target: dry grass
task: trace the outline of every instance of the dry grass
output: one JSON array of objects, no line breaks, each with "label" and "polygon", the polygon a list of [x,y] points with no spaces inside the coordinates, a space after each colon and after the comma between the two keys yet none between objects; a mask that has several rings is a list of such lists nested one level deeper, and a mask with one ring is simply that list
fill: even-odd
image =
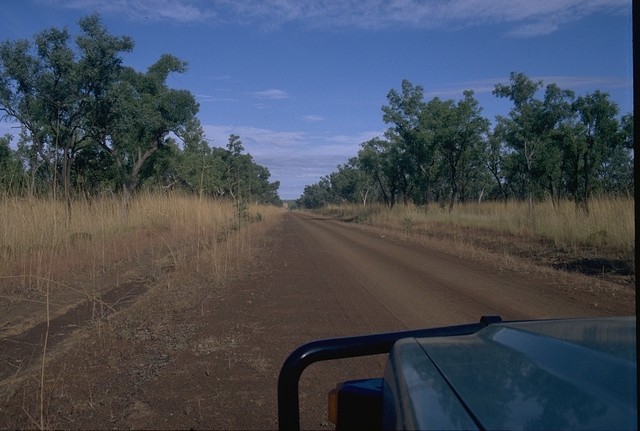
[{"label": "dry grass", "polygon": [[411,206],[398,205],[391,210],[381,206],[368,207],[345,205],[328,207],[323,210],[324,214],[396,230],[434,232],[442,224],[475,228],[481,228],[510,233],[518,236],[540,238],[551,242],[558,247],[570,247],[577,248],[586,247],[598,249],[609,254],[613,253],[632,261],[635,254],[635,244],[634,201],[632,197],[624,198],[612,198],[605,197],[591,200],[589,214],[577,209],[572,202],[565,201],[556,206],[549,201],[535,204],[532,211],[526,202],[492,202],[463,204],[456,206],[452,212],[432,205],[427,209]]},{"label": "dry grass", "polygon": [[[71,224],[66,225],[64,204],[59,201],[6,199],[0,202],[0,307],[24,301],[45,302],[43,294],[49,290],[54,314],[65,311],[67,303],[73,299],[86,298],[96,299],[100,293],[95,288],[108,269],[114,266],[144,258],[157,267],[157,275],[180,266],[193,265],[195,271],[205,270],[214,277],[225,276],[233,260],[247,241],[225,241],[228,236],[239,229],[237,208],[231,203],[180,195],[146,195],[133,199],[126,221],[120,218],[120,201],[116,198],[107,198],[91,202],[80,201],[73,204]],[[243,215],[244,221],[260,221],[281,210],[274,207],[250,206]]]},{"label": "dry grass", "polygon": [[133,201],[127,219],[122,221],[120,217],[120,203],[118,199],[104,199],[92,202],[82,201],[73,204],[71,225],[65,225],[64,205],[60,202],[43,200],[4,200],[0,205],[0,243],[5,251],[13,257],[18,257],[42,250],[53,250],[59,253],[63,253],[70,248],[78,248],[87,243],[102,245],[137,231],[165,232],[174,229],[188,235],[211,228],[217,229],[225,226],[235,215],[231,204],[214,202],[205,200],[201,201],[181,196],[159,196],[143,195]]},{"label": "dry grass", "polygon": [[[133,200],[125,221],[121,220],[120,201],[115,198],[73,203],[71,224],[67,225],[63,203],[56,201],[10,199],[0,200],[0,340],[24,333],[45,321],[44,343],[38,357],[19,358],[14,374],[0,373],[4,377],[0,389],[8,398],[23,391],[23,414],[28,419],[25,425],[32,428],[56,427],[50,421],[49,406],[52,394],[64,387],[49,370],[49,362],[67,348],[50,346],[48,342],[49,322],[88,299],[96,312],[92,316],[94,339],[108,347],[95,354],[112,360],[128,353],[137,340],[148,334],[166,345],[163,349],[173,351],[182,347],[193,328],[179,320],[183,311],[198,306],[202,298],[224,283],[225,278],[250,258],[252,238],[278,219],[280,208],[248,205],[240,214],[234,204],[180,195],[140,195]],[[115,308],[122,309],[118,299],[112,306],[102,302],[105,292],[124,286],[122,299],[126,302],[134,291],[141,296],[127,306],[126,312],[114,314]]]},{"label": "dry grass", "polygon": [[[104,254],[111,244],[118,244],[119,257],[129,258],[149,244],[134,244],[133,238],[140,235],[154,237],[169,246],[173,242],[183,240],[194,241],[198,244],[210,242],[211,238],[219,238],[237,227],[237,211],[232,203],[209,200],[180,195],[159,196],[142,195],[133,200],[127,218],[123,221],[120,216],[120,200],[115,198],[103,199],[91,202],[80,201],[73,204],[71,224],[66,226],[64,204],[58,201],[40,200],[7,199],[0,201],[0,250],[4,267],[0,267],[0,276],[7,276],[6,263],[32,257],[29,263],[32,273],[41,274],[50,259],[56,256],[64,256],[72,250],[82,249],[86,251],[84,258],[85,262],[107,258]],[[255,206],[249,208],[247,217],[253,220],[260,219],[267,213],[279,209]]]}]

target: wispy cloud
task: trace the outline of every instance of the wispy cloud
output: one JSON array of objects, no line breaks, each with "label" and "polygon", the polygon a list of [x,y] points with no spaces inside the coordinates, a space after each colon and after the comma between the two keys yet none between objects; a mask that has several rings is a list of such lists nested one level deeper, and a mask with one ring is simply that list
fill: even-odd
[{"label": "wispy cloud", "polygon": [[[545,86],[554,83],[564,89],[574,90],[579,93],[581,89],[588,89],[597,88],[605,91],[618,88],[630,88],[634,85],[631,79],[624,78],[593,76],[567,76],[557,75],[555,76],[530,76],[530,79],[536,81],[541,80]],[[425,89],[425,98],[428,99],[435,97],[444,98],[460,98],[465,90],[473,90],[476,95],[491,93],[494,89],[496,84],[509,82],[509,76],[491,78],[487,79],[470,81],[443,87],[431,89]]]},{"label": "wispy cloud", "polygon": [[[360,133],[349,135],[336,135],[332,136],[327,139],[330,142],[351,146],[356,148],[362,143],[383,135],[385,131],[366,131]],[[355,153],[352,154],[355,155]]]},{"label": "wispy cloud", "polygon": [[200,94],[196,94],[195,96],[197,100],[201,103],[222,102],[239,102],[239,99],[234,98],[230,97],[221,97],[212,95]]},{"label": "wispy cloud", "polygon": [[182,23],[214,20],[217,16],[215,9],[205,2],[190,0],[138,0],[134,1],[126,0],[67,0],[63,2],[56,0],[41,0],[54,6],[58,6],[70,9],[83,10],[90,12],[96,11],[102,13],[117,14],[133,20],[172,21]]},{"label": "wispy cloud", "polygon": [[535,76],[531,79],[538,80],[542,80],[545,86],[546,85],[553,83],[557,84],[560,88],[578,90],[582,88],[598,88],[604,90],[620,88],[631,88],[633,85],[633,79],[612,77],[596,76],[566,76],[558,75],[556,76]]},{"label": "wispy cloud", "polygon": [[[470,81],[465,82],[454,85],[437,88],[430,90],[425,88],[425,96],[427,99],[435,97],[444,98],[454,98],[461,97],[466,90],[472,90],[476,94],[490,93],[494,89],[495,85],[501,82],[505,82],[504,78],[496,78],[494,79],[489,79]],[[506,81],[509,79],[507,76]]]},{"label": "wispy cloud", "polygon": [[306,115],[303,117],[302,118],[304,121],[312,123],[316,122],[320,122],[325,120],[325,118],[319,115],[315,115],[311,114],[313,115]]},{"label": "wispy cloud", "polygon": [[357,154],[359,144],[376,136],[381,136],[383,132],[369,131],[346,135],[317,136],[301,131],[282,131],[246,126],[220,125],[202,125],[208,139],[213,141],[213,145],[224,147],[230,134],[235,134],[239,136],[247,152],[253,156],[257,163],[264,165],[269,169],[272,175],[272,179],[281,181],[281,197],[288,199],[300,196],[305,185],[318,181],[320,177],[327,175],[336,170],[337,166],[346,162]]},{"label": "wispy cloud", "polygon": [[225,146],[230,134],[235,134],[239,136],[243,142],[247,144],[247,148],[252,154],[264,151],[273,151],[279,148],[289,149],[299,147],[307,143],[308,137],[305,132],[295,131],[279,131],[249,126],[217,125],[203,125],[207,138],[213,141],[215,146]]},{"label": "wispy cloud", "polygon": [[274,100],[281,99],[286,99],[290,97],[285,91],[277,89],[269,89],[267,90],[254,92],[250,94],[257,98],[264,99],[270,99]]},{"label": "wispy cloud", "polygon": [[53,4],[70,8],[121,14],[133,19],[173,20],[181,22],[200,21],[255,24],[265,27],[276,27],[291,22],[297,22],[310,27],[333,28],[356,28],[377,29],[401,26],[416,28],[441,28],[450,29],[491,24],[505,23],[511,26],[506,34],[516,37],[529,37],[552,33],[565,23],[572,22],[593,14],[610,13],[631,13],[631,0],[403,0],[185,0],[69,0],[62,2],[55,0],[42,0]]}]

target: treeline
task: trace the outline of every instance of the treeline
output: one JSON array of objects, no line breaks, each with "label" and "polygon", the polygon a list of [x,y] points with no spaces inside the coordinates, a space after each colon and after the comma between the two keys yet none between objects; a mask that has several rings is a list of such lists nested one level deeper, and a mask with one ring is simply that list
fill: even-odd
[{"label": "treeline", "polygon": [[497,116],[494,127],[482,115],[482,110],[472,91],[465,91],[462,100],[442,100],[436,97],[425,103],[423,87],[404,80],[400,92],[393,89],[387,95],[388,104],[382,107],[384,122],[390,125],[383,138],[375,138],[361,144],[357,155],[315,184],[306,186],[297,204],[309,208],[316,208],[329,203],[351,202],[365,204],[376,201],[392,207],[398,202],[427,205],[433,202],[453,210],[455,203],[473,200],[527,200],[531,203],[544,199],[569,199],[588,212],[590,197],[603,193],[616,195],[633,193],[633,114],[619,115],[619,108],[606,93],[599,91],[577,97],[573,91],[560,89],[555,83],[544,86],[542,81],[535,81],[521,73],[511,73],[509,84],[497,84],[492,92],[496,97],[508,99],[513,106],[507,116]]},{"label": "treeline", "polygon": [[112,36],[103,25],[99,16],[93,15],[79,20],[80,34],[73,40],[67,29],[52,28],[36,34],[32,40],[5,41],[0,46],[0,110],[3,120],[19,123],[20,131],[17,138],[10,134],[0,137],[0,196],[64,196],[70,214],[72,200],[80,197],[91,198],[107,193],[121,195],[125,209],[133,193],[142,188],[163,190],[180,189],[203,196],[233,199],[237,201],[279,204],[278,182],[269,182],[269,170],[255,163],[250,154],[245,154],[239,136],[231,135],[226,148],[212,147],[207,141],[196,115],[199,108],[194,96],[189,91],[170,88],[167,84],[169,74],[186,72],[186,63],[166,53],[143,73],[123,64],[123,54],[132,51],[135,43],[128,36]]}]

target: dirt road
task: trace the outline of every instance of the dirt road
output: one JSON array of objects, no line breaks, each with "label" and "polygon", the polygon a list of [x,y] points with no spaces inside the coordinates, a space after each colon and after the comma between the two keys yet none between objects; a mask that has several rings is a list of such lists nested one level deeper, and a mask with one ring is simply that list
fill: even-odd
[{"label": "dirt road", "polygon": [[332,298],[350,319],[354,329],[377,329],[408,328],[450,324],[477,320],[482,314],[497,314],[509,319],[568,317],[601,314],[590,304],[582,304],[558,291],[551,280],[524,276],[518,272],[500,271],[486,265],[462,259],[452,255],[394,240],[385,236],[355,229],[352,225],[294,214],[290,219],[290,230],[300,243],[301,253],[307,258],[302,267],[308,268],[317,291]]},{"label": "dirt road", "polygon": [[[616,314],[566,295],[564,289],[559,292],[552,280],[505,270],[500,271],[446,254],[343,223],[305,214],[289,213],[262,246],[257,266],[229,287],[224,299],[215,304],[212,313],[216,318],[203,332],[221,332],[221,322],[225,322],[222,332],[239,341],[231,352],[218,352],[218,369],[229,369],[211,389],[216,399],[205,410],[224,412],[212,426],[226,428],[260,428],[276,426],[276,382],[279,369],[287,354],[300,344],[314,339],[471,322],[476,322],[484,314],[500,314],[506,319],[590,316]],[[302,426],[311,429],[329,426],[325,418],[326,394],[340,379],[368,377],[381,374],[385,358],[368,359],[348,360],[313,365],[304,373],[301,384]]]},{"label": "dirt road", "polygon": [[[483,315],[497,314],[506,319],[546,318],[634,314],[634,293],[619,290],[615,297],[607,292],[581,288],[546,272],[524,272],[465,258],[377,231],[306,214],[286,213],[280,222],[255,244],[255,258],[228,285],[203,299],[200,304],[170,321],[171,349],[152,337],[134,337],[137,348],[113,361],[90,352],[91,341],[84,337],[72,353],[74,361],[59,358],[50,371],[63,383],[64,401],[58,401],[54,393],[47,407],[51,425],[60,428],[172,428],[261,429],[277,427],[276,386],[279,369],[288,353],[304,342],[320,338],[475,322]],[[305,372],[301,381],[302,427],[315,429],[330,427],[325,418],[326,394],[339,380],[376,376],[382,372],[384,357],[316,363]],[[6,422],[10,429],[21,422]]]}]

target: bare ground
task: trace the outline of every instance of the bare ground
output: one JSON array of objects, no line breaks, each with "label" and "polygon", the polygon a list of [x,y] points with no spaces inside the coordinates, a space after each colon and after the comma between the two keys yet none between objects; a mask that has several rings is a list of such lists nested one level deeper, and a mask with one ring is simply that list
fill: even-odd
[{"label": "bare ground", "polygon": [[[302,214],[288,213],[267,232],[253,234],[251,258],[238,263],[236,272],[224,279],[188,264],[168,266],[166,254],[142,255],[104,272],[98,281],[100,297],[74,302],[72,307],[58,306],[46,326],[41,295],[32,294],[29,301],[5,301],[0,309],[0,428],[55,428],[254,429],[277,428],[276,386],[279,369],[289,352],[302,343],[319,338],[474,322],[483,314],[500,314],[505,319],[622,315],[635,314],[634,275],[604,271],[587,275],[575,272],[582,267],[571,266],[575,256],[549,258],[548,246],[484,232],[444,232],[438,236],[408,236]],[[325,418],[326,393],[340,380],[380,375],[384,363],[383,357],[315,364],[301,378],[302,427],[311,429],[330,427]]]}]

